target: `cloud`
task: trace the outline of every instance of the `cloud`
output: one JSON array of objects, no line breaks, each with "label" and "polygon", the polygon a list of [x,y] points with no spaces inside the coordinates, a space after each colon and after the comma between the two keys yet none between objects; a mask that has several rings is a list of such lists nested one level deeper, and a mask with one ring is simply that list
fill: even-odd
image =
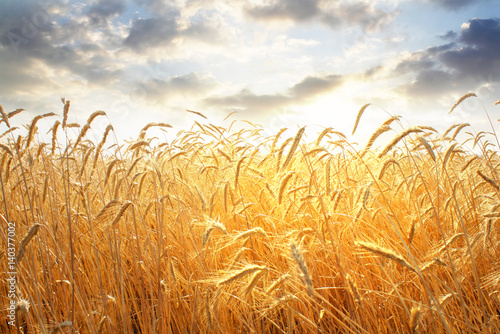
[{"label": "cloud", "polygon": [[168,47],[174,48],[181,45],[186,41],[194,41],[206,44],[213,45],[222,44],[230,42],[234,36],[233,30],[218,13],[212,13],[200,12],[190,17],[181,17],[179,11],[171,11],[168,15],[162,16],[154,16],[150,18],[139,18],[132,23],[128,36],[124,39],[123,44],[136,52],[141,53],[147,52],[149,48]]},{"label": "cloud", "polygon": [[285,106],[290,102],[290,97],[281,94],[267,95],[257,95],[246,89],[244,89],[234,95],[219,97],[209,97],[203,100],[204,104],[208,106],[221,107],[235,109],[240,109],[256,111],[267,111]]},{"label": "cloud", "polygon": [[250,110],[260,112],[264,112],[281,108],[292,105],[297,105],[302,104],[320,95],[334,90],[342,85],[343,81],[343,77],[339,75],[327,75],[325,76],[308,76],[298,83],[285,90],[285,93],[267,94],[259,95],[254,93],[247,89],[244,89],[234,95],[218,97],[209,97],[204,100],[204,104],[208,106],[223,107],[225,108]]},{"label": "cloud", "polygon": [[455,40],[458,35],[457,33],[451,30],[446,33],[447,34],[438,35],[437,37],[444,40]]},{"label": "cloud", "polygon": [[457,49],[448,50],[439,55],[439,60],[448,67],[457,71],[460,77],[472,76],[477,77],[484,77],[497,76],[497,81],[500,74],[500,19],[479,19],[475,18],[462,25],[462,29],[459,35],[459,40],[463,46]]},{"label": "cloud", "polygon": [[454,78],[450,73],[441,70],[429,69],[419,71],[414,81],[410,84],[405,85],[401,87],[402,91],[406,94],[420,99],[426,99],[438,96],[450,89],[455,85]]},{"label": "cloud", "polygon": [[334,89],[342,84],[343,80],[342,76],[338,75],[328,75],[321,77],[309,76],[304,79],[289,89],[290,94],[294,100],[301,101],[315,97],[319,95],[330,91]]},{"label": "cloud", "polygon": [[138,51],[146,52],[149,47],[168,45],[172,42],[173,39],[179,36],[177,29],[177,25],[174,17],[167,17],[163,18],[159,17],[155,17],[146,19],[140,18],[134,21],[128,35],[124,40],[124,45]]},{"label": "cloud", "polygon": [[206,75],[194,73],[190,73],[182,76],[174,76],[165,80],[156,78],[149,80],[144,83],[138,84],[135,92],[137,96],[141,96],[147,100],[151,104],[162,104],[175,97],[192,97],[204,94],[213,89],[216,84],[212,78]]},{"label": "cloud", "polygon": [[429,0],[429,2],[433,3],[442,7],[446,9],[453,10],[457,10],[470,5],[479,2],[476,0]]},{"label": "cloud", "polygon": [[118,15],[122,14],[126,9],[126,3],[121,0],[100,0],[91,6],[88,12],[88,15],[91,19],[93,24],[100,24],[105,21],[109,18]]},{"label": "cloud", "polygon": [[448,32],[446,36],[451,36],[457,41],[447,44],[430,47],[423,51],[414,52],[397,64],[392,73],[396,76],[410,74],[414,74],[414,79],[411,83],[399,87],[400,91],[410,97],[416,98],[448,94],[452,92],[460,94],[478,87],[486,82],[489,83],[500,82],[500,19],[482,19],[474,18],[463,24],[459,32]]},{"label": "cloud", "polygon": [[298,0],[280,0],[271,5],[257,6],[248,6],[245,10],[247,14],[251,17],[259,19],[291,19],[295,21],[304,21],[312,19],[318,15],[321,11],[319,7],[319,1],[317,0],[306,1]]},{"label": "cloud", "polygon": [[371,32],[377,30],[391,22],[396,13],[383,11],[375,8],[373,2],[361,0],[356,2],[345,1],[347,2],[333,2],[325,0],[313,0],[309,1],[295,0],[277,0],[270,4],[266,5],[248,5],[244,7],[244,11],[249,18],[263,21],[280,20],[289,20],[297,23],[312,22],[319,21],[333,29],[339,29],[343,24],[352,25],[359,25],[364,31]]},{"label": "cloud", "polygon": [[[50,2],[42,2],[26,1],[22,7],[16,2],[7,2],[3,8],[11,15],[8,20],[2,22],[0,29],[0,55],[4,67],[9,72],[13,69],[18,72],[18,76],[12,76],[6,92],[18,91],[19,87],[38,89],[53,87],[49,82],[64,87],[64,80],[77,81],[86,86],[111,84],[119,79],[121,74],[120,68],[114,61],[105,47],[106,40],[100,40],[91,22],[83,15],[68,16],[69,6],[63,1],[54,0]],[[104,15],[106,11],[99,7],[99,2],[89,10]],[[112,35],[105,26],[101,26],[99,31],[106,36]],[[34,78],[26,86],[26,78]],[[108,10],[106,14],[111,15],[112,11]]]}]

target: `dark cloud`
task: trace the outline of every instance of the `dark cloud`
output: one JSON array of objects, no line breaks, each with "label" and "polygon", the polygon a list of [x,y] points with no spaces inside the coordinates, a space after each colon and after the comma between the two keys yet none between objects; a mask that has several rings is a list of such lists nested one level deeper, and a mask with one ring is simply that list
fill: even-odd
[{"label": "dark cloud", "polygon": [[149,102],[153,104],[163,103],[172,97],[181,96],[191,96],[205,93],[214,87],[215,84],[212,78],[195,73],[191,73],[186,75],[172,77],[165,80],[156,78],[139,85],[136,91],[136,95],[143,97]]},{"label": "dark cloud", "polygon": [[400,62],[396,67],[394,71],[396,75],[403,75],[409,73],[424,71],[430,70],[431,68],[435,66],[435,61],[430,59],[426,57],[423,57],[419,54],[418,54]]},{"label": "dark cloud", "polygon": [[322,77],[317,77],[309,76],[297,84],[290,88],[289,92],[293,98],[300,101],[301,100],[308,99],[327,92],[332,90],[342,84],[342,76],[338,75],[329,75]]},{"label": "dark cloud", "polygon": [[269,95],[258,95],[253,93],[247,89],[245,89],[234,95],[221,97],[209,97],[204,100],[205,105],[235,109],[242,109],[263,112],[279,108],[286,105],[290,102],[290,97],[281,94]]},{"label": "dark cloud", "polygon": [[419,99],[427,99],[431,97],[435,97],[440,95],[447,91],[451,90],[457,84],[454,80],[454,76],[442,70],[435,70],[427,69],[419,72],[414,81],[410,84],[400,87],[400,88],[404,94],[415,97]]},{"label": "dark cloud", "polygon": [[356,24],[363,28],[364,31],[371,32],[376,31],[391,22],[395,15],[395,13],[387,12],[377,9],[374,7],[373,3],[361,1],[359,2],[348,2],[341,6],[334,12],[338,12],[343,21],[349,24]]},{"label": "dark cloud", "polygon": [[223,43],[229,40],[230,34],[222,19],[215,13],[208,14],[203,12],[193,16],[186,22],[184,26],[179,25],[178,21],[180,13],[173,11],[168,15],[135,20],[130,28],[129,35],[124,39],[123,44],[128,47],[137,52],[144,52],[151,48],[170,46],[175,39],[180,38],[191,40],[195,40],[202,43],[217,44]]},{"label": "dark cloud", "polygon": [[143,19],[137,19],[133,24],[128,35],[124,41],[124,45],[128,46],[137,51],[145,51],[149,47],[166,45],[170,44],[173,39],[178,36],[177,25],[175,21],[175,17],[166,17],[164,18],[158,17]]},{"label": "dark cloud", "polygon": [[468,24],[463,25],[460,37],[460,39],[463,43],[467,45],[472,46],[479,48],[491,48],[494,50],[500,50],[500,19],[483,19],[473,18],[475,19],[469,20]]},{"label": "dark cloud", "polygon": [[246,13],[253,18],[264,19],[291,19],[295,21],[302,21],[309,20],[317,16],[321,11],[318,5],[318,0],[302,1],[304,0],[280,0],[273,4],[262,6],[250,6],[246,8]]},{"label": "dark cloud", "polygon": [[429,1],[433,3],[450,10],[457,10],[477,2],[477,0],[431,0]]},{"label": "dark cloud", "polygon": [[457,72],[459,77],[466,77],[471,76],[482,77],[497,76],[497,81],[500,74],[500,19],[476,19],[469,20],[468,24],[464,24],[459,35],[459,39],[463,46],[459,48],[445,51],[437,57],[443,64]]},{"label": "dark cloud", "polygon": [[386,12],[375,8],[373,3],[368,1],[346,2],[333,2],[325,0],[313,0],[309,1],[297,0],[279,0],[270,5],[256,6],[247,6],[244,10],[248,17],[259,20],[291,20],[298,23],[320,21],[333,29],[337,29],[343,24],[353,25],[358,25],[364,30],[368,32],[374,31],[387,24],[393,19],[395,13]]},{"label": "dark cloud", "polygon": [[469,91],[486,83],[500,82],[500,19],[480,19],[471,19],[467,24],[462,25],[462,29],[457,33],[447,33],[448,37],[452,35],[456,42],[429,48],[424,51],[416,52],[398,64],[393,71],[396,76],[413,73],[416,77],[412,83],[399,87],[402,92],[413,98],[424,98],[452,92],[459,94],[465,91]]},{"label": "dark cloud", "polygon": [[[107,50],[102,44],[108,41],[104,40],[97,41],[92,35],[97,30],[90,21],[74,16],[68,16],[69,6],[62,0],[51,1],[20,1],[2,2],[2,15],[7,12],[10,17],[6,20],[0,20],[0,56],[4,69],[3,73],[10,75],[12,68],[17,72],[18,76],[11,76],[8,85],[3,86],[5,93],[18,92],[20,87],[27,89],[49,88],[62,83],[56,76],[72,76],[72,80],[88,86],[106,84],[110,84],[118,80],[121,74]],[[108,37],[106,27],[100,25],[99,29]],[[103,9],[100,13],[105,14]],[[110,11],[106,12],[111,15]]]},{"label": "dark cloud", "polygon": [[437,37],[444,40],[455,40],[458,35],[457,33],[451,30],[446,33],[447,34],[438,35]]},{"label": "dark cloud", "polygon": [[285,93],[258,95],[253,93],[249,90],[245,89],[234,95],[219,97],[211,97],[204,100],[205,105],[228,108],[250,110],[258,112],[264,112],[284,107],[295,104],[302,104],[315,97],[333,90],[343,84],[343,78],[339,75],[328,75],[320,77],[309,76],[305,78],[300,82],[287,89]]},{"label": "dark cloud", "polygon": [[94,24],[99,24],[111,17],[122,14],[126,8],[126,3],[121,0],[100,0],[91,6],[88,12],[88,16],[89,16]]}]

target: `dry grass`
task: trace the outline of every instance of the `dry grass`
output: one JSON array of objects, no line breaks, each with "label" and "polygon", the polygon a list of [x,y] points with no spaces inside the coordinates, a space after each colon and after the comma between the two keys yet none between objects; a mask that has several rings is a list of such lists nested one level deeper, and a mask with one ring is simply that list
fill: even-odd
[{"label": "dry grass", "polygon": [[[210,123],[204,114],[188,111],[205,121],[167,141],[148,136],[147,130],[172,131],[167,123],[150,123],[141,130],[136,141],[117,144],[111,124],[101,135],[92,128],[93,119],[107,115],[98,110],[81,129],[67,123],[70,102],[63,99],[62,119],[49,118],[52,114],[36,116],[26,129],[12,127],[21,108],[8,114],[0,107],[0,123],[5,129],[0,138],[1,224],[16,223],[17,289],[16,323],[24,333],[219,333],[242,332],[269,333],[496,333],[499,329],[500,236],[498,224],[500,220],[498,158],[495,136],[485,132],[472,136],[460,131],[469,124],[453,125],[443,137],[427,126],[405,128],[381,148],[373,148],[397,117],[384,121],[358,153],[343,134],[328,127],[308,143],[303,128],[288,138],[284,128],[272,137],[262,137],[256,125],[237,131]],[[51,128],[47,142],[37,129],[44,123]],[[1,229],[2,254],[6,254],[7,228]],[[0,322],[0,333],[14,330],[4,321]],[[353,133],[358,125],[367,105],[358,112]],[[7,260],[1,261],[2,272],[9,272]],[[1,296],[8,296],[6,283],[0,289]],[[464,143],[474,144],[474,154]],[[95,144],[89,137],[102,138]],[[452,109],[472,94],[467,94]]]}]

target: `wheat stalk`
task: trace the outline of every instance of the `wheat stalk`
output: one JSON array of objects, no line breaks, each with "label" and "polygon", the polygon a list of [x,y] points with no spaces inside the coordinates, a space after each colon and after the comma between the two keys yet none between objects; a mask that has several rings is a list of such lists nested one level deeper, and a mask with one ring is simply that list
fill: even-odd
[{"label": "wheat stalk", "polygon": [[401,140],[405,137],[412,133],[416,133],[424,131],[419,127],[413,127],[404,131],[399,134],[394,138],[391,141],[378,156],[379,158],[385,155]]},{"label": "wheat stalk", "polygon": [[70,105],[70,101],[65,101],[64,98],[62,100],[64,105],[63,112],[63,120],[62,125],[63,129],[65,129],[67,124],[68,117]]},{"label": "wheat stalk", "polygon": [[8,127],[9,128],[11,128],[9,120],[7,115],[4,110],[3,106],[0,103],[0,112],[2,116],[2,121],[4,121]]},{"label": "wheat stalk", "polygon": [[353,129],[352,134],[353,136],[356,130],[362,115],[366,109],[366,108],[372,104],[368,103],[363,106],[362,107],[358,112]]},{"label": "wheat stalk", "polygon": [[394,261],[400,265],[409,269],[412,271],[416,270],[402,257],[391,250],[375,245],[371,243],[361,241],[357,241],[356,240],[355,245],[371,252],[377,255],[385,257],[390,259]]},{"label": "wheat stalk", "polygon": [[133,203],[130,201],[126,201],[125,204],[122,205],[118,213],[110,225],[112,227],[116,227],[117,223],[121,220],[120,219],[125,212]]},{"label": "wheat stalk", "polygon": [[267,268],[264,266],[254,265],[250,265],[245,267],[240,270],[233,273],[224,278],[220,279],[216,284],[217,288],[221,287],[222,285],[226,285],[238,280],[244,277],[254,273],[258,271],[266,270]]},{"label": "wheat stalk", "polygon": [[307,292],[309,296],[313,296],[314,294],[314,289],[311,276],[310,277],[309,271],[304,259],[301,251],[296,247],[295,243],[291,244],[292,255],[294,259],[298,266],[301,273],[300,277],[307,289]]},{"label": "wheat stalk", "polygon": [[223,233],[227,235],[228,233],[224,225],[219,222],[211,220],[210,223],[205,230],[202,236],[202,246],[204,246],[207,242],[212,231],[216,229]]},{"label": "wheat stalk", "polygon": [[186,111],[197,115],[205,119],[207,119],[207,117],[201,113],[196,111],[186,109]]},{"label": "wheat stalk", "polygon": [[253,290],[259,281],[262,277],[264,275],[268,272],[268,268],[264,268],[264,269],[258,271],[254,273],[252,277],[246,287],[244,292],[246,296],[250,296]]},{"label": "wheat stalk", "polygon": [[483,174],[480,170],[477,170],[477,174],[484,180],[496,189],[499,190],[500,190],[500,186],[497,183],[497,182]]},{"label": "wheat stalk", "polygon": [[34,224],[29,230],[28,232],[22,240],[20,244],[18,252],[16,258],[16,263],[19,264],[23,258],[28,244],[37,233],[41,225],[39,224]]},{"label": "wheat stalk", "polygon": [[303,127],[300,129],[299,130],[294,138],[292,145],[288,154],[281,168],[280,167],[281,170],[286,168],[290,162],[299,144],[301,138],[305,130],[305,127]]},{"label": "wheat stalk", "polygon": [[392,129],[387,125],[382,125],[373,133],[365,147],[361,153],[360,156],[363,157],[368,151],[372,146],[377,138],[382,134]]},{"label": "wheat stalk", "polygon": [[284,192],[287,184],[291,178],[295,173],[294,171],[290,171],[290,172],[286,174],[284,178],[281,180],[279,189],[278,194],[278,203],[281,204],[283,197]]},{"label": "wheat stalk", "polygon": [[410,332],[412,333],[416,333],[419,318],[421,313],[421,309],[420,306],[413,306],[411,309],[409,326],[410,328]]},{"label": "wheat stalk", "polygon": [[472,97],[476,97],[478,96],[474,93],[468,93],[459,98],[459,99],[452,107],[448,113],[449,114],[461,103],[466,99]]}]

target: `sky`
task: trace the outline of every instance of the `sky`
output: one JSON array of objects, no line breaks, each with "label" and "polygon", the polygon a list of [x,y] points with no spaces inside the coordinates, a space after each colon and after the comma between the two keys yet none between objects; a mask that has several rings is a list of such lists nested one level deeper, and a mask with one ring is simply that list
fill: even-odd
[{"label": "sky", "polygon": [[[476,131],[488,130],[485,109],[496,127],[500,116],[500,105],[493,105],[500,97],[500,7],[497,0],[380,0],[376,1],[276,0],[101,0],[87,1],[65,0],[0,0],[0,102],[7,113],[20,107],[25,109],[12,123],[27,123],[36,115],[49,112],[62,113],[61,96],[71,101],[69,121],[84,124],[88,116],[96,110],[105,110],[108,118],[99,117],[91,126],[97,141],[110,121],[121,139],[136,138],[141,128],[149,122],[165,122],[173,125],[171,133],[189,129],[196,120],[227,126],[234,120],[245,120],[262,125],[265,133],[271,135],[286,126],[293,135],[301,125],[315,134],[329,126],[350,136],[358,110],[366,103],[371,103],[363,115],[354,140],[362,141],[390,115],[401,115],[407,125],[430,125],[443,132],[454,123],[469,122]],[[460,97],[469,92],[477,93],[478,98],[469,98],[450,114],[449,110]],[[202,112],[209,120],[205,120],[185,109]]]}]

